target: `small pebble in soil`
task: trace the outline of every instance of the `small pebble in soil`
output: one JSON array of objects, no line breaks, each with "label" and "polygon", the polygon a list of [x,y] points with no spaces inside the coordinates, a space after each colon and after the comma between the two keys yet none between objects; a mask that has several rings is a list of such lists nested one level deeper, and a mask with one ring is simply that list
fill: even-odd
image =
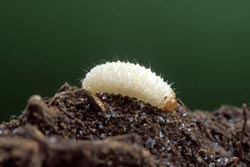
[{"label": "small pebble in soil", "polygon": [[154,147],[156,143],[155,139],[149,138],[146,142],[146,147],[151,149],[154,148]]},{"label": "small pebble in soil", "polygon": [[158,115],[156,116],[154,116],[154,120],[158,123],[163,124],[165,123],[165,120],[162,116]]},{"label": "small pebble in soil", "polygon": [[216,164],[212,162],[213,163],[209,163],[209,167],[216,167]]},{"label": "small pebble in soil", "polygon": [[161,130],[159,133],[160,138],[164,137],[164,134]]},{"label": "small pebble in soil", "polygon": [[220,164],[218,165],[226,165],[227,164],[229,159],[228,158],[224,158],[222,157],[218,159],[217,158],[217,162]]}]

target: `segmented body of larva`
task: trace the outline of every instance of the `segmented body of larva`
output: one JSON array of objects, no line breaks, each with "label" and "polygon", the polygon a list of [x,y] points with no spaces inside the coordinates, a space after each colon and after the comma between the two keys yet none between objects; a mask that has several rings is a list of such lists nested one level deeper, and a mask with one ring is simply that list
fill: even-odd
[{"label": "segmented body of larva", "polygon": [[170,85],[166,82],[159,76],[158,76],[148,68],[146,68],[138,64],[134,64],[129,62],[122,62],[118,61],[116,62],[109,62],[96,66],[90,70],[82,81],[82,87],[87,90],[93,93],[106,93],[119,94],[123,96],[127,96],[132,97],[150,104],[159,108],[163,110],[171,111],[176,108],[176,96]]}]

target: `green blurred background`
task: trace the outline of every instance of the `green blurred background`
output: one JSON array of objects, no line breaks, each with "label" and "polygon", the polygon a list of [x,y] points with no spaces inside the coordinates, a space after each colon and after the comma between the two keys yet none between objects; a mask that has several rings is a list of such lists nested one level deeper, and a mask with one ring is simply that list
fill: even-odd
[{"label": "green blurred background", "polygon": [[84,0],[64,1],[48,0],[40,1],[28,0],[20,1],[0,0],[0,76],[1,100],[0,121],[7,120],[13,115],[19,115],[24,108],[29,97],[34,94],[39,94],[43,96],[52,96],[59,87],[66,81],[74,85],[80,86],[80,80],[84,77],[85,71],[105,60],[135,60],[147,66],[151,64],[152,69],[158,73],[164,75],[165,79],[175,83],[176,92],[186,105],[192,109],[201,109],[212,110],[217,108],[222,104],[228,104],[240,106],[242,102],[249,102],[250,96],[249,90],[250,80],[249,76],[250,48],[250,1],[244,0],[178,0],[174,1],[166,0],[94,0],[88,1]]}]

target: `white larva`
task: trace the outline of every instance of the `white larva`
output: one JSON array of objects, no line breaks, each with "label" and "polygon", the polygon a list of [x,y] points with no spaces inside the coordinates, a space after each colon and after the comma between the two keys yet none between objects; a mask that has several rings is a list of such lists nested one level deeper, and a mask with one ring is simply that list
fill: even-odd
[{"label": "white larva", "polygon": [[128,62],[122,62],[118,61],[116,62],[107,62],[104,64],[98,65],[93,68],[88,72],[86,76],[82,81],[82,88],[87,90],[93,93],[109,93],[113,94],[132,97],[150,104],[159,108],[163,110],[171,111],[175,109],[176,105],[176,96],[174,92],[171,87],[171,85],[164,81],[161,77],[157,75],[149,69],[139,65]]}]

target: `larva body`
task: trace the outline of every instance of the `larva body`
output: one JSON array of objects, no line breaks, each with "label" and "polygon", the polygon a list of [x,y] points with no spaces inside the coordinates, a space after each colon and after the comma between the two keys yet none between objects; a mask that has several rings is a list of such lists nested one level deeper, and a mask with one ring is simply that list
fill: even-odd
[{"label": "larva body", "polygon": [[175,109],[176,105],[175,94],[170,85],[166,82],[159,76],[158,76],[153,72],[149,69],[139,65],[128,62],[122,62],[118,61],[116,62],[108,62],[104,64],[98,65],[91,69],[83,80],[82,83],[82,87],[87,90],[94,93],[102,93],[102,92],[115,94],[119,94],[123,96],[127,96],[132,97],[150,104],[159,108],[165,110],[171,111]]}]

